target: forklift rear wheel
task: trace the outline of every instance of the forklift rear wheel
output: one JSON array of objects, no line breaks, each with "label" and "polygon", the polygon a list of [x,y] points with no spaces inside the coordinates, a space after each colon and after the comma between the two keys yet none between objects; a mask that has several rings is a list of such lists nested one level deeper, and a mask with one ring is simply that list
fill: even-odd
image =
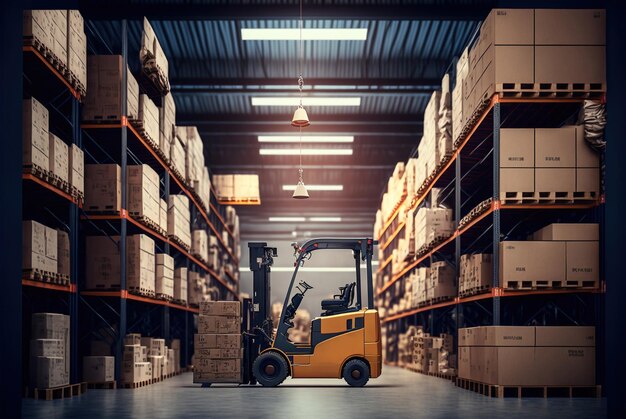
[{"label": "forklift rear wheel", "polygon": [[289,367],[286,361],[281,355],[275,352],[265,352],[257,357],[253,364],[252,370],[254,376],[259,383],[264,386],[277,386],[285,380],[289,373]]},{"label": "forklift rear wheel", "polygon": [[345,365],[343,369],[343,377],[347,383],[351,386],[358,387],[362,387],[368,382],[370,374],[370,370],[368,364],[364,361],[360,359],[353,359],[348,361]]}]

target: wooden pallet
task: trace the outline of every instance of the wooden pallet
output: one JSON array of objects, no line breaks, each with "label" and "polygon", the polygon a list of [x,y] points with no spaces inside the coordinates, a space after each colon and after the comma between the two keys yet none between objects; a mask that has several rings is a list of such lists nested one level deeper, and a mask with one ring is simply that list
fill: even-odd
[{"label": "wooden pallet", "polygon": [[432,298],[427,300],[425,305],[432,305],[437,304],[439,303],[453,300],[456,296],[441,296],[443,297]]},{"label": "wooden pallet", "polygon": [[197,259],[204,264],[208,266],[209,265],[208,263],[200,254],[192,252],[191,254]]},{"label": "wooden pallet", "polygon": [[154,383],[153,379],[148,379],[150,380],[146,380],[138,382],[132,382],[128,383],[124,382],[120,383],[119,388],[124,389],[134,389],[144,387],[150,385]]},{"label": "wooden pallet", "polygon": [[88,388],[91,389],[116,389],[117,387],[117,382],[115,381],[109,381],[107,382],[91,382],[87,383]]},{"label": "wooden pallet", "polygon": [[135,219],[136,221],[161,235],[166,236],[167,232],[156,222],[138,212],[130,212],[129,210],[129,215]]},{"label": "wooden pallet", "polygon": [[463,228],[464,226],[468,224],[473,220],[481,215],[490,209],[492,204],[493,198],[489,198],[481,202],[476,206],[465,216],[460,220],[459,225],[459,229]]},{"label": "wooden pallet", "polygon": [[418,258],[428,253],[437,246],[452,236],[447,235],[449,236],[439,236],[435,237],[432,241],[420,247],[416,253],[416,257]]},{"label": "wooden pallet", "polygon": [[169,235],[169,239],[175,243],[180,246],[188,252],[190,252],[191,248],[188,244],[184,243],[180,238],[174,235]]},{"label": "wooden pallet", "polygon": [[187,301],[185,300],[176,299],[172,299],[172,303],[185,306],[186,304],[187,306]]},{"label": "wooden pallet", "polygon": [[52,179],[54,175],[50,171],[39,166],[31,163],[32,164],[27,164],[23,165],[23,173],[32,175],[46,182],[47,183],[52,184]]},{"label": "wooden pallet", "polygon": [[96,215],[107,215],[120,216],[120,209],[115,209],[113,205],[102,206],[96,205],[91,205],[84,208],[85,212],[89,214]]},{"label": "wooden pallet", "polygon": [[495,89],[501,98],[592,98],[602,96],[606,91],[606,85],[602,83],[497,83]]},{"label": "wooden pallet", "polygon": [[149,53],[144,60],[144,63],[142,67],[144,73],[154,84],[157,89],[164,95],[170,92],[170,85],[169,80],[162,68],[155,62],[155,58]]},{"label": "wooden pallet", "polygon": [[154,290],[147,289],[138,287],[128,287],[128,292],[129,292],[133,294],[145,297],[154,298],[156,297],[156,294]]},{"label": "wooden pallet", "polygon": [[87,383],[83,382],[81,383],[71,384],[63,386],[52,388],[40,389],[36,388],[30,389],[27,388],[25,394],[29,397],[39,400],[51,400],[78,396],[86,392],[88,388]]},{"label": "wooden pallet", "polygon": [[69,277],[53,272],[45,271],[37,269],[22,269],[22,277],[30,280],[61,285],[69,285]]},{"label": "wooden pallet", "polygon": [[86,291],[120,291],[121,288],[120,284],[95,284],[93,287]]},{"label": "wooden pallet", "polygon": [[567,397],[571,398],[575,397],[596,398],[601,398],[601,385],[581,386],[528,386],[498,385],[488,384],[472,380],[461,378],[456,378],[455,382],[455,386],[490,397],[504,398],[505,397],[515,397],[519,398],[526,397]]},{"label": "wooden pallet", "polygon": [[463,298],[479,294],[483,294],[489,292],[492,286],[488,285],[484,285],[479,287],[475,287],[465,290],[459,292],[459,297]]},{"label": "wooden pallet", "polygon": [[156,297],[155,298],[159,300],[168,301],[172,301],[173,299],[173,297],[169,295],[160,293],[156,293]]},{"label": "wooden pallet", "polygon": [[513,281],[509,280],[504,282],[504,288],[510,290],[531,290],[554,289],[572,288],[589,289],[596,289],[598,285],[597,281],[592,280],[588,281],[581,281],[577,280],[571,281],[538,280],[526,281]]}]

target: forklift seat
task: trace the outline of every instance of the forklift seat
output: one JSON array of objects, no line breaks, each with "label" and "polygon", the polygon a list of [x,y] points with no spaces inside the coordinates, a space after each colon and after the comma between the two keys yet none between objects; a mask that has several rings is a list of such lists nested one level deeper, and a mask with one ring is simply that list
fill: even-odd
[{"label": "forklift seat", "polygon": [[356,281],[352,283],[348,284],[344,287],[340,288],[342,292],[339,298],[328,299],[322,300],[321,305],[322,309],[326,311],[322,315],[336,314],[347,311],[353,302],[354,298],[354,290],[356,285]]}]

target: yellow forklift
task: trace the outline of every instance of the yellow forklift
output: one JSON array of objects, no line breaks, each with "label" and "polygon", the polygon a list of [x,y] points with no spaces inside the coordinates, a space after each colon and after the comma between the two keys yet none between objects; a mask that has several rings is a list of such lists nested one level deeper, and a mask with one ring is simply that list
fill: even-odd
[{"label": "yellow forklift", "polygon": [[[252,242],[248,244],[250,252],[250,268],[253,273],[253,294],[251,300],[244,301],[244,355],[243,382],[250,384],[259,383],[264,386],[278,386],[289,376],[293,378],[343,378],[350,386],[364,386],[370,378],[380,377],[382,367],[380,322],[378,313],[373,304],[372,261],[373,247],[378,243],[371,239],[322,238],[309,240],[300,247],[295,244],[295,268],[286,295],[278,326],[272,323],[270,298],[271,268],[274,258],[278,256],[276,248],[268,247],[266,243]],[[321,300],[322,315],[311,321],[310,341],[305,343],[294,343],[289,338],[289,330],[294,326],[293,319],[307,291],[314,287],[300,280],[294,289],[299,268],[317,251],[334,251],[342,250],[352,250],[355,262],[355,281],[340,287],[334,298]],[[361,293],[361,261],[366,264],[366,278],[367,300],[364,305]]]}]

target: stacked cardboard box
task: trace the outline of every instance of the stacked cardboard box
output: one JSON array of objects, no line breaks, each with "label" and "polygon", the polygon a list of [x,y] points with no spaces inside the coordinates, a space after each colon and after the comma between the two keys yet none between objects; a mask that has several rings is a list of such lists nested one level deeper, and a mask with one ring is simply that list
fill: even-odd
[{"label": "stacked cardboard box", "polygon": [[143,71],[165,92],[169,92],[168,65],[167,59],[153,29],[148,20],[144,18],[140,53],[139,57],[143,67]]},{"label": "stacked cardboard box", "polygon": [[159,199],[160,206],[159,217],[159,226],[162,230],[163,232],[167,232],[167,225],[168,221],[167,212],[168,207],[167,203],[168,202],[163,199]]},{"label": "stacked cardboard box", "polygon": [[159,141],[159,111],[157,107],[147,94],[139,94],[139,102],[138,111],[139,119],[142,123],[143,133],[152,143],[156,147],[158,147]]},{"label": "stacked cardboard box", "polygon": [[424,111],[424,126],[423,135],[419,143],[418,148],[417,176],[420,186],[424,179],[434,172],[440,160],[438,153],[438,135],[439,114],[441,91],[434,91]]},{"label": "stacked cardboard box", "polygon": [[69,279],[71,270],[70,263],[70,247],[69,234],[63,230],[57,229],[57,273]]},{"label": "stacked cardboard box", "polygon": [[166,299],[171,300],[174,298],[174,260],[170,255],[158,253],[160,254],[156,254],[156,276],[155,289],[156,295]]},{"label": "stacked cardboard box", "polygon": [[241,326],[241,304],[237,301],[212,301],[200,304],[200,314],[198,320],[198,333],[194,337],[195,356],[193,378],[194,383],[211,382],[241,382],[242,347]]},{"label": "stacked cardboard box", "polygon": [[136,80],[128,68],[125,69],[127,82],[126,90],[127,102],[126,116],[122,111],[122,57],[118,55],[89,55],[87,59],[87,90],[91,93],[84,98],[82,110],[82,120],[87,121],[120,121],[124,115],[132,120],[139,119],[139,87]]},{"label": "stacked cardboard box", "polygon": [[461,256],[460,260],[459,279],[459,295],[469,294],[489,289],[493,283],[493,275],[492,254],[466,254]]},{"label": "stacked cardboard box", "polygon": [[69,158],[69,182],[72,188],[77,192],[79,196],[84,197],[84,154],[82,150],[76,145],[72,144],[70,149]]},{"label": "stacked cardboard box", "polygon": [[412,307],[416,307],[421,304],[425,303],[427,299],[427,282],[430,275],[430,268],[423,267],[419,267],[414,270],[411,274],[409,278],[411,282],[411,301]]},{"label": "stacked cardboard box", "polygon": [[190,305],[198,306],[202,302],[208,300],[208,293],[206,285],[206,279],[203,273],[196,272],[192,271],[187,271],[188,281],[188,301]]},{"label": "stacked cardboard box", "polygon": [[23,261],[22,265],[24,271],[49,275],[58,273],[58,235],[56,230],[34,221],[23,221],[22,255]]},{"label": "stacked cardboard box", "polygon": [[148,352],[147,347],[136,341],[142,342],[139,334],[133,334],[129,337],[125,338],[123,354],[123,358],[121,376],[121,381],[124,383],[139,383],[152,380],[153,374],[152,363],[148,361]]},{"label": "stacked cardboard box", "polygon": [[203,261],[208,261],[209,259],[208,236],[207,231],[203,229],[198,229],[192,231],[192,241],[191,252],[194,256],[198,257]]},{"label": "stacked cardboard box", "polygon": [[192,244],[190,226],[190,219],[189,200],[187,196],[181,194],[179,195],[170,195],[168,198],[168,212],[167,210],[168,219],[167,232],[169,236],[173,236],[182,242],[186,246],[190,249]]},{"label": "stacked cardboard box", "polygon": [[193,186],[194,189],[197,193],[201,201],[204,205],[206,211],[209,212],[210,210],[211,185],[211,180],[208,169],[206,166],[202,168],[202,177],[200,182],[196,182]]},{"label": "stacked cardboard box", "polygon": [[435,301],[443,299],[453,298],[457,296],[456,274],[454,268],[445,261],[440,261],[438,262],[433,262],[429,270],[429,274],[426,289],[426,299],[430,301],[435,300]]},{"label": "stacked cardboard box", "polygon": [[83,381],[90,383],[101,383],[115,381],[115,357],[111,356],[85,356],[83,359]]},{"label": "stacked cardboard box", "polygon": [[108,212],[119,212],[121,209],[121,169],[119,165],[115,164],[88,164],[85,168],[85,201],[84,206],[87,211]]},{"label": "stacked cardboard box", "polygon": [[174,269],[174,300],[186,304],[188,300],[188,296],[187,291],[188,285],[187,276],[188,272],[186,267],[182,267]]},{"label": "stacked cardboard box", "polygon": [[469,73],[464,82],[463,92],[464,98],[463,113],[470,113],[496,92],[529,92],[535,94],[551,94],[558,91],[562,92],[587,91],[602,92],[605,88],[605,10],[511,9],[493,9],[483,23],[476,43],[469,49]]},{"label": "stacked cardboard box", "polygon": [[53,23],[51,21],[51,10],[24,10],[23,17],[23,35],[25,39],[30,40],[34,43],[40,43],[47,49],[53,53],[55,47],[53,38],[54,30],[52,27]]},{"label": "stacked cardboard box", "polygon": [[505,288],[567,287],[584,287],[597,288],[599,283],[599,224],[552,224],[535,233],[532,237],[533,241],[505,241],[500,243],[500,277]]},{"label": "stacked cardboard box", "polygon": [[257,174],[250,175],[244,174],[229,174],[227,175],[214,175],[213,179],[218,199],[226,201],[241,200],[260,200],[259,183],[259,178]]},{"label": "stacked cardboard box", "polygon": [[131,165],[127,167],[128,211],[130,215],[151,221],[151,222],[158,226],[160,222],[160,187],[159,176],[149,165]]},{"label": "stacked cardboard box", "polygon": [[560,128],[550,128],[502,129],[500,139],[500,189],[502,198],[510,198],[534,196],[559,198],[558,193],[567,193],[564,198],[580,195],[584,197],[594,198],[599,195],[600,187],[599,155],[584,140],[584,126],[567,126]]},{"label": "stacked cardboard box", "polygon": [[530,386],[586,386],[595,384],[595,326],[483,326],[473,328],[459,329],[459,377],[488,384]]},{"label": "stacked cardboard box", "polygon": [[162,105],[159,109],[159,147],[167,159],[170,159],[170,147],[175,134],[176,110],[173,95],[169,93],[162,98]]},{"label": "stacked cardboard box", "polygon": [[67,65],[70,72],[77,80],[80,89],[84,92],[87,87],[87,38],[84,29],[84,21],[82,16],[78,10],[67,10]]},{"label": "stacked cardboard box", "polygon": [[469,109],[464,109],[465,102],[464,100],[465,96],[463,90],[465,85],[465,81],[469,73],[469,48],[465,48],[456,65],[456,80],[455,85],[452,91],[452,137],[453,141],[457,141],[463,129],[471,115]]},{"label": "stacked cardboard box", "polygon": [[203,143],[196,126],[177,126],[176,129],[177,135],[182,141],[186,148],[185,163],[185,169],[184,173],[187,183],[193,187],[198,185],[198,182],[202,182],[202,179],[204,164]]},{"label": "stacked cardboard box", "polygon": [[213,235],[209,235],[209,253],[208,266],[216,270],[220,268],[221,260],[220,256],[221,254],[218,243],[217,237]]},{"label": "stacked cardboard box", "polygon": [[452,235],[455,229],[452,210],[444,208],[429,208],[423,207],[418,210],[414,220],[415,230],[415,248],[417,252],[423,246],[427,245],[440,238],[444,237],[448,237]]},{"label": "stacked cardboard box", "polygon": [[186,131],[183,129],[179,129],[179,127],[175,127],[175,134],[172,139],[170,146],[170,160],[171,166],[174,170],[174,171],[181,179],[185,179],[186,170],[185,166],[186,162],[186,153],[185,149],[186,145]]},{"label": "stacked cardboard box", "polygon": [[69,182],[69,151],[68,146],[65,142],[55,135],[49,132],[49,166],[48,170],[53,174],[65,182]]},{"label": "stacked cardboard box", "polygon": [[[127,267],[127,289],[133,291],[149,295],[154,295],[156,282],[155,273],[155,252],[154,241],[148,236],[143,234],[127,236],[126,244],[127,250],[127,255],[126,259]],[[120,240],[116,236],[115,240]]]},{"label": "stacked cardboard box", "polygon": [[181,370],[181,354],[180,339],[171,339],[168,345],[170,349],[174,355],[172,364],[174,373],[179,373]]},{"label": "stacked cardboard box", "polygon": [[23,113],[23,164],[27,166],[33,166],[45,171],[49,170],[50,165],[49,142],[49,115],[48,111],[40,102],[33,98],[23,101],[22,107]]},{"label": "stacked cardboard box", "polygon": [[57,387],[69,384],[70,372],[70,320],[69,316],[56,313],[36,313],[32,315],[30,350],[30,386],[41,389]]}]

